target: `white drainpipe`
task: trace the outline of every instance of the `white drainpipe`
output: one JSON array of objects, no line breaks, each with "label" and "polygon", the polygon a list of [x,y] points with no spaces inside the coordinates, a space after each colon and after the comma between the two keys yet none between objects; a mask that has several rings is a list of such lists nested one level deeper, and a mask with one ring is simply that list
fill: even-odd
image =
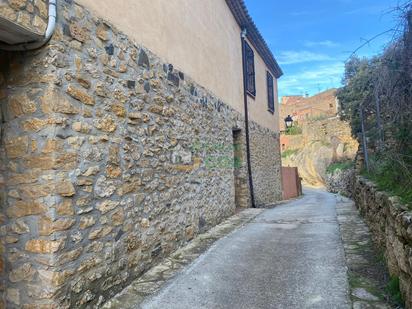
[{"label": "white drainpipe", "polygon": [[15,51],[24,51],[37,49],[41,47],[47,43],[51,38],[54,32],[56,27],[57,13],[57,0],[49,0],[48,17],[48,23],[46,31],[44,37],[39,41],[34,42],[11,45],[0,43],[0,50]]}]

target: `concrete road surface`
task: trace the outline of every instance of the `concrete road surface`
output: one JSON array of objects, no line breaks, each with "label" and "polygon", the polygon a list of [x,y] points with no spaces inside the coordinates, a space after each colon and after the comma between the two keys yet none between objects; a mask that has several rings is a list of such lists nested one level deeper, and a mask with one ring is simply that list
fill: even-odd
[{"label": "concrete road surface", "polygon": [[334,195],[316,189],[307,189],[303,198],[265,211],[250,223],[216,242],[213,246],[180,274],[169,282],[158,294],[142,303],[142,308],[179,308],[237,308],[350,308],[345,260],[336,215],[336,203]]}]

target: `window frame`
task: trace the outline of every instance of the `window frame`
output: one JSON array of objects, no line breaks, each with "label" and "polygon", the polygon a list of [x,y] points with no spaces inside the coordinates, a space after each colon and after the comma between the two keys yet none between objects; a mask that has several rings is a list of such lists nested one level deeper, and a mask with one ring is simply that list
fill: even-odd
[{"label": "window frame", "polygon": [[252,48],[245,39],[244,43],[245,45],[245,53],[244,57],[246,74],[245,80],[246,78],[246,90],[247,94],[253,98],[257,97],[256,96],[256,76],[255,61],[254,52]]},{"label": "window frame", "polygon": [[270,72],[268,71],[266,71],[267,91],[267,97],[268,111],[273,114],[275,113],[275,99],[274,78]]}]

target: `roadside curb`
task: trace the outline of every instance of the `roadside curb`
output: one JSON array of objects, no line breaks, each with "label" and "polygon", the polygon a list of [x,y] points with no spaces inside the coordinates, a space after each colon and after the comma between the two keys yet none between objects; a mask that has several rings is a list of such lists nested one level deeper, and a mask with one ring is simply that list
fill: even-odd
[{"label": "roadside curb", "polygon": [[374,246],[370,232],[366,224],[361,217],[352,200],[335,193],[336,199],[336,207],[337,217],[342,241],[345,253],[349,283],[349,295],[353,304],[353,308],[378,308],[383,309],[388,308],[394,308],[387,301],[387,296],[384,290],[386,282],[385,282],[389,275],[384,264],[379,259],[379,255]]},{"label": "roadside curb", "polygon": [[248,208],[230,217],[220,224],[212,228],[205,233],[199,235],[184,247],[179,249],[157,265],[151,268],[140,277],[134,281],[122,291],[114,297],[106,302],[102,308],[109,309],[115,309],[137,308],[149,297],[154,295],[163,287],[167,284],[167,281],[174,277],[184,270],[185,267],[189,265],[212,246],[216,241],[227,236],[253,220],[260,214],[266,210],[265,208]]}]

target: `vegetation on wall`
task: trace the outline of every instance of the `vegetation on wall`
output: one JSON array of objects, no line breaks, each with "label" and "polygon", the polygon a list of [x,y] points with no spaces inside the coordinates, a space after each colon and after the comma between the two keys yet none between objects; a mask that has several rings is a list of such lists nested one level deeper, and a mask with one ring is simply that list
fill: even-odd
[{"label": "vegetation on wall", "polygon": [[297,149],[289,149],[284,151],[283,151],[281,156],[283,157],[281,158],[287,158],[292,156],[293,155],[297,154],[300,151]]},{"label": "vegetation on wall", "polygon": [[349,161],[336,162],[331,164],[327,167],[327,172],[328,174],[332,174],[337,171],[344,171],[349,169],[353,167],[354,166],[353,161],[351,161],[347,160]]},{"label": "vegetation on wall", "polygon": [[401,197],[405,202],[412,202],[412,65],[412,1],[399,9],[403,30],[397,32],[398,36],[384,51],[381,55],[369,59],[353,56],[346,62],[344,81],[344,87],[339,90],[337,95],[341,105],[340,114],[341,118],[350,122],[353,135],[362,141],[362,118],[364,126],[365,143],[369,158],[368,162],[369,168],[365,173],[368,177],[374,180],[383,188]]},{"label": "vegetation on wall", "polygon": [[286,135],[298,135],[302,134],[303,131],[301,127],[300,127],[296,124],[291,127],[286,129],[285,134]]},{"label": "vegetation on wall", "polygon": [[392,301],[396,304],[403,307],[404,305],[404,301],[401,294],[400,289],[400,282],[399,277],[392,277],[388,284],[386,288],[386,292],[388,293],[391,298]]},{"label": "vegetation on wall", "polygon": [[[403,172],[407,169],[401,162],[388,158],[382,158],[378,155],[375,155],[370,158],[370,171],[364,170],[363,175],[375,182],[379,189],[383,191],[387,191],[393,195],[400,197],[401,201],[406,204],[410,204],[412,207],[412,190],[409,184],[411,183],[410,179],[406,175],[398,174]],[[410,174],[410,169],[406,171]]]}]

